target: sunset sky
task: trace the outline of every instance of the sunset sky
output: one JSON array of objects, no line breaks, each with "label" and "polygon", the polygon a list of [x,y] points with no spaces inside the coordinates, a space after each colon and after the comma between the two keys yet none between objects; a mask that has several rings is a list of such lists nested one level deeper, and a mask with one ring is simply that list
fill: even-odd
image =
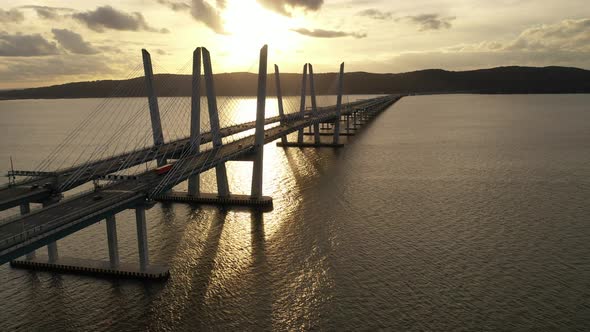
[{"label": "sunset sky", "polygon": [[525,65],[536,66],[557,65],[590,68],[590,7],[587,0],[440,0],[418,0],[412,1],[372,0],[130,0],[113,1],[97,0],[72,1],[58,0],[37,1],[17,0],[0,0],[0,89],[30,87],[86,80],[126,78],[141,62],[141,48],[150,50],[157,72],[165,71],[175,73],[188,62],[195,47],[204,46],[211,50],[214,72],[255,71],[258,49],[265,43],[269,45],[271,63],[279,64],[283,72],[298,72],[306,61],[313,63],[317,72],[336,71],[340,62],[346,62],[346,70],[391,73],[433,68],[460,70],[509,65]]}]

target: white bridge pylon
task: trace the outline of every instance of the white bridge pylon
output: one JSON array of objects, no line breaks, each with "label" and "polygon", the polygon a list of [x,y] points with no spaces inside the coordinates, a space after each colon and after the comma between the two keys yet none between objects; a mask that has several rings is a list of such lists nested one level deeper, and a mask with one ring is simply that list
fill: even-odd
[{"label": "white bridge pylon", "polygon": [[[248,160],[253,162],[253,170],[251,190],[251,195],[234,195],[230,192],[225,162],[218,163],[215,167],[217,187],[217,193],[201,193],[199,184],[200,176],[197,171],[188,178],[188,193],[171,192],[157,195],[154,199],[162,201],[175,201],[230,205],[237,205],[272,206],[272,198],[263,196],[263,158],[267,71],[268,46],[264,45],[260,51],[258,79],[257,108],[256,113],[254,146],[251,156]],[[210,53],[205,47],[197,47],[193,53],[193,65],[191,85],[191,94],[190,147],[192,156],[200,154],[201,135],[200,120],[201,112],[201,68],[203,69],[210,127],[213,149],[220,149],[223,145],[221,129]],[[151,62],[149,53],[143,49],[146,80],[154,140],[154,144],[158,146],[161,130],[157,102],[153,85]],[[155,107],[151,104],[155,100]]]},{"label": "white bridge pylon", "polygon": [[[267,91],[267,76],[268,46],[264,45],[260,50],[259,61],[256,116],[255,125],[254,144],[250,151],[249,157],[239,159],[253,162],[253,169],[250,195],[233,195],[230,191],[225,161],[214,165],[216,175],[217,193],[201,193],[199,184],[200,172],[195,170],[188,178],[188,193],[174,192],[158,193],[152,198],[162,201],[171,201],[233,205],[272,206],[272,198],[263,196],[263,158],[265,139],[265,110]],[[224,146],[217,102],[210,51],[203,47],[197,47],[193,53],[193,63],[191,87],[190,156],[194,156],[200,154],[201,130],[200,126],[201,120],[201,69],[203,69],[210,127],[213,149],[220,149]],[[275,81],[280,123],[283,126],[287,126],[291,120],[302,120],[306,118],[305,108],[307,84],[308,80],[311,100],[311,113],[307,115],[312,117],[310,126],[313,127],[314,143],[303,142],[303,129],[299,129],[297,142],[288,143],[286,134],[282,136],[279,145],[285,147],[339,147],[343,145],[339,143],[343,85],[344,63],[341,64],[338,79],[337,101],[334,124],[333,143],[322,143],[320,139],[320,124],[322,120],[316,99],[316,94],[313,67],[310,63],[304,65],[301,92],[301,102],[298,114],[288,116],[284,113],[279,67],[275,65]],[[153,72],[149,53],[143,49],[144,66],[154,141],[155,146],[162,144],[163,140],[157,99],[153,85]],[[158,167],[166,162],[158,160]]]}]

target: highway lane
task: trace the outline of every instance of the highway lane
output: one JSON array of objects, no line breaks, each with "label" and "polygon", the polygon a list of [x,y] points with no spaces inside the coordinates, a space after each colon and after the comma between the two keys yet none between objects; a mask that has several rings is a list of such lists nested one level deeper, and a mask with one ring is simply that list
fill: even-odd
[{"label": "highway lane", "polygon": [[[124,180],[116,182],[91,192],[87,192],[25,215],[6,224],[0,225],[0,264],[20,256],[24,247],[29,251],[44,246],[48,236],[57,236],[58,232],[62,232],[63,236],[75,232],[81,222],[93,223],[100,220],[110,213],[114,213],[146,202],[154,188],[161,184],[162,180],[170,181],[161,190],[167,190],[179,183],[184,181],[190,176],[210,169],[223,162],[237,158],[252,151],[254,147],[254,134],[224,145],[220,147],[204,151],[195,156],[190,156],[177,161],[168,177],[164,175],[160,176],[151,170],[138,175],[136,180]],[[308,117],[301,119],[294,119],[284,124],[265,130],[265,144],[273,141],[285,135],[319,122],[336,120],[335,110],[323,112],[317,117]],[[400,98],[389,97],[380,99],[379,105],[390,105]]]}]

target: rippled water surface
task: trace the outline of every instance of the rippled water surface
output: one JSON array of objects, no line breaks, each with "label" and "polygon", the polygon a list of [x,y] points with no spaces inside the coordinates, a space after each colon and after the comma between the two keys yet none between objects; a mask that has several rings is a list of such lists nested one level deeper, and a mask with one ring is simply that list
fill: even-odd
[{"label": "rippled water surface", "polygon": [[[19,270],[0,266],[0,330],[78,331],[195,330],[395,330],[438,331],[461,330],[586,330],[590,325],[590,95],[493,96],[448,95],[406,97],[384,112],[341,149],[283,149],[270,144],[265,147],[264,193],[274,198],[274,211],[267,213],[159,203],[147,212],[150,261],[169,264],[172,277],[165,283],[104,279]],[[52,101],[0,101],[0,163],[8,170],[8,156],[14,155],[21,168],[33,167],[42,158],[97,101],[91,100],[56,100]],[[101,222],[58,242],[60,255],[108,260],[105,222]],[[116,215],[122,260],[138,261],[133,210]],[[229,162],[228,169],[233,192],[247,192],[250,184],[251,163]],[[201,183],[205,189],[214,190],[214,174],[206,173]]]}]

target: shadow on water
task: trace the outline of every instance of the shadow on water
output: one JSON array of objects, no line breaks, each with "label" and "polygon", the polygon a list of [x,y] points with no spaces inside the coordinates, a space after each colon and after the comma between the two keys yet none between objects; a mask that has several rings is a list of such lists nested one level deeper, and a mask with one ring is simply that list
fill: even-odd
[{"label": "shadow on water", "polygon": [[253,306],[257,310],[254,310],[255,326],[257,330],[267,331],[272,329],[272,282],[266,254],[266,245],[264,225],[264,214],[259,211],[252,211],[251,216],[251,237],[253,282],[256,288],[255,289],[256,294],[254,294],[255,302]]},{"label": "shadow on water", "polygon": [[[199,329],[195,326],[197,322],[202,322],[202,320],[196,318],[207,310],[205,308],[205,300],[208,289],[211,283],[212,274],[215,267],[215,262],[218,252],[220,241],[227,215],[227,212],[219,208],[211,219],[212,223],[209,229],[201,255],[192,269],[192,275],[190,275],[191,284],[189,297],[194,305],[188,310],[183,311],[179,326],[183,326],[183,330]],[[201,326],[201,328],[207,328],[207,326]]]}]

